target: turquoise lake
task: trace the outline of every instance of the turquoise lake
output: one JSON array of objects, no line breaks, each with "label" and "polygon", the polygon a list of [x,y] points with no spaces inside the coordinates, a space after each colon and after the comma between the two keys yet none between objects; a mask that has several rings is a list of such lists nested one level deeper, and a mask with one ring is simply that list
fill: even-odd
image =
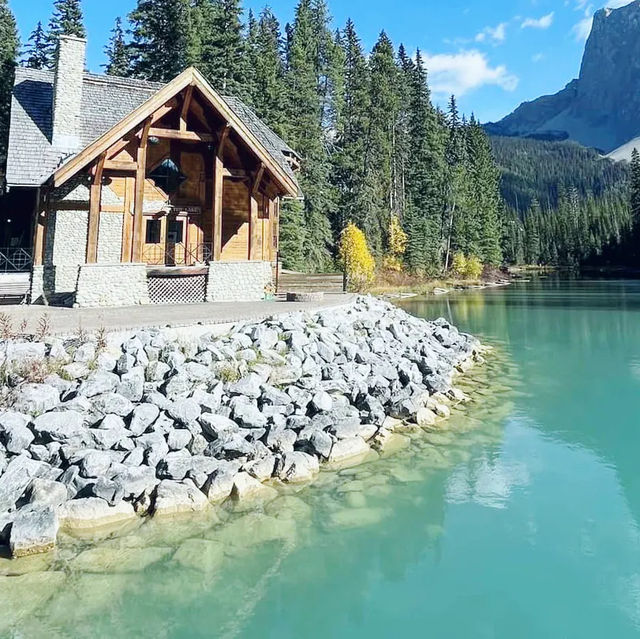
[{"label": "turquoise lake", "polygon": [[549,279],[404,303],[405,310],[426,318],[444,317],[494,347],[486,362],[457,383],[474,401],[457,409],[445,431],[412,435],[411,446],[390,457],[339,472],[323,473],[315,485],[279,498],[258,511],[217,513],[207,519],[140,528],[96,545],[85,540],[67,540],[53,557],[30,559],[19,565],[0,559],[0,574],[22,574],[0,584],[0,636],[24,639],[35,637],[255,637],[294,638],[389,637],[569,639],[640,637],[640,282]]}]

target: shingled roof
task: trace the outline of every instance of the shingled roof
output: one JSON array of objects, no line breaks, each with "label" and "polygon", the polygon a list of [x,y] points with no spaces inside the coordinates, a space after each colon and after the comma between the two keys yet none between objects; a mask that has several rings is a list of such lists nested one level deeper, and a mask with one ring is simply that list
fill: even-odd
[{"label": "shingled roof", "polygon": [[[17,68],[13,93],[6,179],[9,186],[39,186],[48,180],[54,171],[73,156],[57,151],[52,146],[52,108],[54,73],[51,71]],[[161,89],[165,85],[145,81],[85,73],[83,77],[82,105],[79,126],[81,141],[84,149],[93,143]],[[286,143],[259,119],[255,113],[238,98],[226,96],[222,98],[229,108],[249,129],[272,158],[296,184],[296,178],[286,156],[296,154]]]}]

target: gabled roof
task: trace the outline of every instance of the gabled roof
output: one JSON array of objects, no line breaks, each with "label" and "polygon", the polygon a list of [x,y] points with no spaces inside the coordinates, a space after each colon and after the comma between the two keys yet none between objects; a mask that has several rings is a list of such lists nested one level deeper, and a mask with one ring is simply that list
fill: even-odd
[{"label": "gabled roof", "polygon": [[205,96],[272,171],[287,191],[298,193],[297,181],[286,156],[296,153],[259,119],[252,110],[237,98],[219,96],[195,69],[188,69],[167,85],[111,76],[84,74],[82,105],[79,127],[83,149],[77,154],[69,155],[52,148],[52,103],[54,72],[17,68],[13,94],[7,166],[7,183],[11,186],[39,186],[55,174],[56,181],[64,181],[84,167],[113,143],[110,139],[139,125],[149,114],[190,83],[197,86]]}]

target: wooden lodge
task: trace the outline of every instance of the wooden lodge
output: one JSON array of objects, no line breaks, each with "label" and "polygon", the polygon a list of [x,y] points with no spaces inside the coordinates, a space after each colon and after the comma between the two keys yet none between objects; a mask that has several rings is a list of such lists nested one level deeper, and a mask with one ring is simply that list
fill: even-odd
[{"label": "wooden lodge", "polygon": [[85,73],[85,40],[64,36],[60,43],[55,72],[18,68],[13,96],[7,170],[12,223],[22,231],[18,243],[33,255],[29,289],[31,302],[72,303],[81,306],[261,299],[271,280],[272,264],[277,258],[280,202],[282,197],[299,197],[297,155],[239,99],[217,94],[198,71],[191,67],[166,85]]}]

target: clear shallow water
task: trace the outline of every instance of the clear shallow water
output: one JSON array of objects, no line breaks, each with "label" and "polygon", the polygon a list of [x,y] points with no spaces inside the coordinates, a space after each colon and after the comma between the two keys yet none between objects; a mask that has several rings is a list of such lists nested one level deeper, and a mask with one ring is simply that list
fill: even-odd
[{"label": "clear shallow water", "polygon": [[640,290],[640,282],[546,281],[405,304],[408,311],[430,318],[442,315],[497,347],[484,368],[476,368],[460,386],[473,394],[474,402],[454,414],[447,432],[416,436],[410,449],[358,468],[323,474],[317,484],[250,513],[219,513],[206,519],[142,528],[96,546],[69,539],[53,557],[13,565],[0,560],[0,573],[25,572],[0,583],[0,635],[19,637],[360,637],[427,636],[442,638],[623,638],[640,636]]}]

